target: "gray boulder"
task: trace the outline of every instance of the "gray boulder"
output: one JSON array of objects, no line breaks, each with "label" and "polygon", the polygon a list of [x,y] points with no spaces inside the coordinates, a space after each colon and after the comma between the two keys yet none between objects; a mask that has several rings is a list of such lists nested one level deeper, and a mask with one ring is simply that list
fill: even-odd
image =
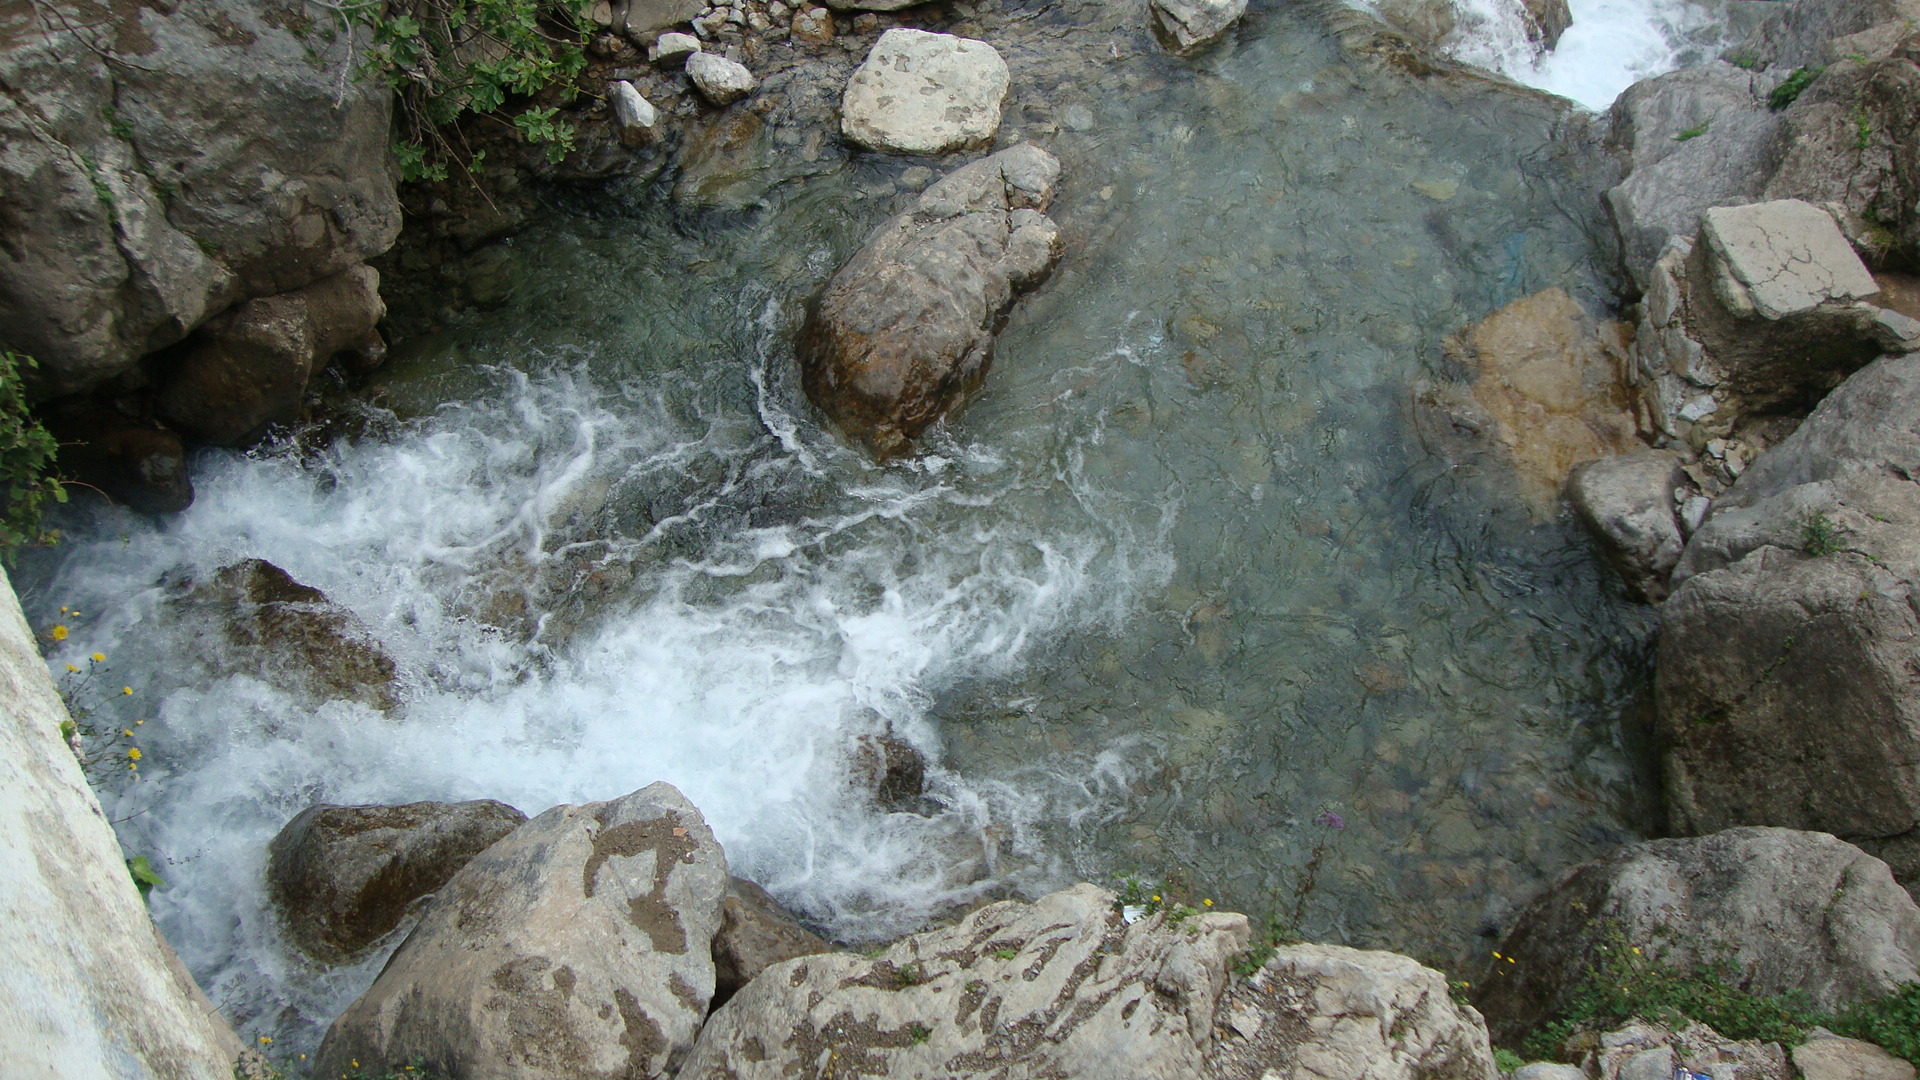
[{"label": "gray boulder", "polygon": [[673,1075],[700,1028],[714,989],[713,944],[727,882],[725,857],[697,810],[669,785],[658,783],[617,800],[549,809],[473,859],[445,885],[372,986],[330,1028],[317,1055],[315,1075],[345,1074],[353,1061],[369,1073],[416,1062],[442,1075],[568,1079],[588,1075],[646,1078]]},{"label": "gray boulder", "polygon": [[939,154],[956,149],[989,144],[999,129],[1002,104],[1010,84],[1009,70],[995,48],[983,41],[898,27],[883,34],[848,81],[842,97],[842,133],[851,141],[877,151],[910,154]]},{"label": "gray boulder", "polygon": [[1830,835],[1773,828],[1735,828],[1703,838],[1661,840],[1631,845],[1571,870],[1523,909],[1495,948],[1500,957],[1474,988],[1474,1003],[1486,1017],[1495,1041],[1511,1043],[1562,1011],[1586,975],[1601,968],[1611,950],[1639,949],[1680,969],[1703,970],[1725,962],[1742,988],[1760,994],[1802,990],[1822,1009],[1835,1010],[1920,978],[1920,908],[1894,881],[1885,863]]},{"label": "gray boulder", "polygon": [[624,146],[637,147],[649,144],[658,137],[659,112],[629,81],[619,80],[610,84],[609,93],[615,125]]},{"label": "gray boulder", "polygon": [[694,86],[707,100],[716,105],[724,106],[747,96],[757,88],[758,82],[745,66],[724,56],[706,52],[696,52],[686,58],[685,69]]},{"label": "gray boulder", "polygon": [[834,275],[810,315],[800,341],[803,381],[808,397],[848,434],[869,444],[883,457],[906,453],[927,426],[962,403],[985,379],[995,331],[1018,291],[1034,285],[1050,271],[1061,250],[1060,230],[1044,213],[1060,170],[1056,158],[1035,146],[1023,143],[954,171],[922,193],[912,209],[879,225],[860,252]]},{"label": "gray boulder", "polygon": [[838,1074],[880,1076],[1002,1077],[1087,1076],[1186,1078],[1200,1074],[1216,1021],[1215,1005],[1226,983],[1228,962],[1249,940],[1244,915],[1196,914],[1177,927],[1158,916],[1127,925],[1111,893],[1083,884],[1029,904],[1005,901],[979,909],[953,927],[909,936],[871,958],[837,953],[791,960],[771,968],[712,1016],[681,1073],[680,1080],[760,1080],[815,1073],[826,1059]]},{"label": "gray boulder", "polygon": [[671,27],[688,23],[707,6],[704,0],[616,0],[612,24],[628,36],[636,39]]},{"label": "gray boulder", "polygon": [[1791,1049],[1790,1057],[1802,1080],[1916,1080],[1915,1066],[1873,1044],[1816,1030],[1806,1042]]},{"label": "gray boulder", "polygon": [[1827,212],[1800,200],[1776,200],[1763,203],[1709,208],[1702,217],[1702,235],[1709,253],[1716,297],[1734,316],[1775,321],[1808,315],[1827,305],[1850,306],[1852,302],[1877,295],[1881,289]]},{"label": "gray boulder", "polygon": [[1780,1044],[1726,1038],[1705,1023],[1691,1022],[1678,1030],[1643,1020],[1636,1020],[1617,1030],[1598,1034],[1599,1048],[1586,1054],[1591,1074],[1601,1080],[1665,1080],[1678,1074],[1677,1069],[1740,1080],[1794,1080]]},{"label": "gray boulder", "polygon": [[1247,7],[1246,0],[1151,0],[1150,9],[1153,31],[1164,48],[1178,56],[1191,56],[1203,51],[1225,37],[1244,15]]},{"label": "gray boulder", "polygon": [[269,845],[268,885],[290,937],[304,953],[325,961],[339,961],[360,953],[394,930],[417,901],[435,892],[475,855],[523,823],[526,815],[500,802],[484,800],[454,804],[422,802],[393,806],[313,805],[291,819]]},{"label": "gray boulder", "polygon": [[1901,37],[1920,21],[1920,3],[1915,0],[1798,0],[1776,6],[1742,44],[1728,52],[1757,67],[1788,71],[1801,67],[1831,64],[1864,51],[1861,36],[1881,27],[1907,27]]},{"label": "gray boulder", "polygon": [[834,946],[802,927],[773,897],[755,883],[737,877],[731,878],[723,901],[722,924],[712,943],[716,972],[716,988],[713,1001],[717,1008],[769,967],[790,959],[836,951]]},{"label": "gray boulder", "polygon": [[1676,514],[1676,494],[1690,486],[1677,458],[1669,452],[1651,450],[1599,460],[1575,467],[1567,479],[1568,499],[1582,523],[1596,538],[1609,561],[1624,578],[1632,592],[1645,602],[1658,603],[1668,595],[1668,578],[1680,558],[1684,544],[1680,521]]},{"label": "gray boulder", "polygon": [[0,346],[37,357],[36,394],[43,397],[87,389],[130,368],[138,357],[178,341],[210,317],[247,298],[285,293],[358,264],[391,246],[401,223],[388,159],[391,92],[380,79],[353,77],[371,45],[369,28],[321,33],[318,16],[240,0],[99,7],[71,0],[48,0],[33,9],[60,28],[47,32],[33,16],[11,32],[0,66],[0,197],[9,243],[0,248]]}]

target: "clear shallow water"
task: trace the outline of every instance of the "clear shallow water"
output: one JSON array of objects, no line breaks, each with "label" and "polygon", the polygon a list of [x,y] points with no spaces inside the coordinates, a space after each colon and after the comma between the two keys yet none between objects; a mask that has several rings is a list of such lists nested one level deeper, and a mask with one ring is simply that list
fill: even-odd
[{"label": "clear shallow water", "polygon": [[[1084,120],[1048,140],[1068,169],[1056,212],[1071,241],[1063,267],[1010,321],[986,393],[913,464],[878,469],[816,425],[799,396],[788,346],[803,303],[897,199],[898,162],[864,159],[771,191],[758,211],[695,219],[634,195],[561,211],[512,243],[519,283],[507,305],[405,350],[366,433],[321,451],[204,455],[195,508],[163,524],[104,512],[70,523],[72,540],[16,575],[37,626],[81,609],[54,668],[102,650],[109,682],[138,692],[102,702],[103,718],[143,718],[144,776],[104,794],[129,850],[151,855],[169,881],[152,908],[189,965],[246,1030],[304,1049],[382,960],[324,973],[287,954],[263,897],[264,844],[308,803],[497,797],[531,812],[671,780],[704,809],[739,871],[849,940],[891,935],[972,900],[1132,872],[1256,914],[1302,912],[1308,934],[1459,963],[1476,953],[1475,930],[1544,878],[1635,833],[1646,793],[1623,745],[1647,629],[1566,523],[1532,524],[1496,461],[1450,461],[1423,446],[1409,403],[1422,380],[1449,378],[1439,339],[1511,299],[1558,284],[1596,308],[1610,290],[1588,267],[1598,202],[1548,136],[1561,113],[1545,100],[1349,67],[1313,23],[1282,13],[1195,74],[1170,65],[1134,87],[1088,85]],[[400,666],[404,704],[391,715],[313,698],[168,600],[182,582],[245,557],[265,557],[354,611]],[[855,738],[891,728],[934,760],[929,815],[881,812],[845,780]],[[1295,905],[1305,866],[1323,844],[1312,891]]]}]

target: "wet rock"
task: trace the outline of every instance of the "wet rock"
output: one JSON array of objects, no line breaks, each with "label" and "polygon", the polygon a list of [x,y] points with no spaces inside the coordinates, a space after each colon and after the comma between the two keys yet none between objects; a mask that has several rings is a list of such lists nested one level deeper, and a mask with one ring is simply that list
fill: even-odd
[{"label": "wet rock", "polygon": [[416,901],[436,891],[473,857],[524,822],[526,815],[500,802],[486,800],[452,804],[426,801],[396,806],[313,805],[291,819],[269,846],[268,885],[290,937],[303,952],[322,961],[339,961],[360,953],[394,930]]},{"label": "wet rock", "polygon": [[1904,882],[1920,879],[1920,852],[1897,844],[1920,828],[1920,698],[1911,683],[1911,649],[1920,638],[1920,490],[1906,477],[1920,474],[1920,355],[1874,361],[1829,394],[1793,434],[1761,455],[1716,503],[1677,566],[1657,653],[1656,702],[1666,756],[1668,809],[1676,829],[1699,833],[1749,823],[1826,831],[1881,852]]},{"label": "wet rock", "polygon": [[849,140],[877,151],[911,154],[935,154],[990,143],[1000,127],[1001,107],[1011,81],[1007,66],[993,46],[981,41],[912,29],[895,28],[883,33],[848,82],[842,97],[842,132]]},{"label": "wet rock", "polygon": [[807,930],[770,895],[755,883],[737,877],[731,878],[723,901],[722,924],[712,943],[717,982],[712,1002],[716,1009],[768,968],[786,960],[836,951],[832,945]]},{"label": "wet rock", "polygon": [[1915,1080],[1916,1070],[1912,1064],[1871,1043],[1818,1031],[1811,1034],[1808,1041],[1790,1051],[1791,1060],[1803,1080]]},{"label": "wet rock", "polygon": [[694,53],[701,52],[703,48],[698,38],[692,35],[680,33],[667,33],[661,35],[648,50],[649,62],[662,67],[673,67],[683,65],[688,57]]},{"label": "wet rock", "polygon": [[1828,65],[1862,52],[1857,36],[1880,26],[1909,27],[1920,20],[1920,4],[1910,0],[1801,0],[1775,8],[1742,44],[1728,52],[1753,66],[1788,71],[1801,67]]},{"label": "wet rock", "polygon": [[175,432],[135,421],[91,397],[80,396],[49,404],[42,412],[49,431],[60,441],[59,462],[62,474],[102,492],[113,501],[143,514],[167,514],[184,510],[192,503],[194,492],[187,469],[185,445]]},{"label": "wet rock", "polygon": [[1544,521],[1557,513],[1561,491],[1573,465],[1644,448],[1637,438],[1630,395],[1623,377],[1628,347],[1624,326],[1591,318],[1564,290],[1555,287],[1512,303],[1475,324],[1448,346],[1474,374],[1473,396],[1495,423],[1495,437],[1506,448],[1517,472],[1521,492],[1536,518]]},{"label": "wet rock", "polygon": [[1693,1022],[1676,1032],[1655,1023],[1635,1021],[1620,1029],[1600,1035],[1600,1048],[1590,1055],[1589,1071],[1601,1080],[1669,1080],[1681,1068],[1711,1076],[1753,1080],[1792,1080],[1784,1052],[1778,1044],[1725,1038],[1704,1023]]},{"label": "wet rock", "polygon": [[720,55],[699,51],[687,57],[685,64],[687,73],[702,96],[714,104],[724,106],[751,94],[758,85],[757,81],[744,65]]},{"label": "wet rock", "polygon": [[876,804],[891,809],[902,809],[925,794],[926,758],[909,743],[889,733],[885,735],[865,735],[856,740],[853,759],[853,779],[856,786],[871,793]]},{"label": "wet rock", "polygon": [[1192,916],[1176,927],[1157,916],[1129,925],[1121,919],[1112,893],[1082,884],[1031,903],[1003,902],[977,910],[955,926],[903,938],[872,958],[835,953],[790,960],[770,968],[712,1016],[680,1075],[681,1080],[755,1080],[809,1073],[827,1056],[846,1074],[966,1078],[1013,1075],[1110,1075],[1115,1062],[1127,1062],[1127,1075],[1146,1077],[1200,1076],[1230,958],[1249,940],[1245,916],[1211,913]]},{"label": "wet rock", "polygon": [[807,396],[841,428],[887,457],[903,453],[929,424],[961,404],[985,379],[995,332],[1017,293],[1047,275],[1062,250],[1058,227],[1044,213],[1060,170],[1056,158],[1031,144],[1022,144],[958,169],[923,192],[912,209],[881,224],[860,252],[836,273],[810,315],[799,345]]},{"label": "wet rock", "polygon": [[638,39],[646,35],[687,23],[700,13],[706,5],[704,0],[621,0],[616,9],[616,24],[628,37]]},{"label": "wet rock", "polygon": [[800,44],[817,45],[830,43],[834,39],[836,31],[834,19],[825,7],[811,7],[795,15],[790,26],[790,34],[793,41]]},{"label": "wet rock", "polygon": [[358,266],[294,291],[248,301],[204,324],[163,366],[153,404],[159,416],[170,426],[197,441],[226,445],[241,444],[256,438],[267,424],[297,419],[310,375],[342,351],[379,347],[376,325],[386,310],[378,294],[378,273],[368,266]]},{"label": "wet rock", "polygon": [[[1452,1002],[1444,975],[1398,954],[1305,944],[1281,947],[1253,978],[1234,985],[1216,1010],[1239,1038],[1223,1037],[1211,1056],[1206,1076],[1235,1080],[1264,1080],[1269,1076],[1347,1078],[1354,1080],[1424,1080],[1430,1078],[1489,1080],[1497,1075],[1484,1023],[1475,1011]],[[1250,1025],[1244,1018],[1250,1014],[1261,1019]]]},{"label": "wet rock", "polygon": [[1245,14],[1247,0],[1151,0],[1150,9],[1153,29],[1157,38],[1168,51],[1183,57],[1195,55],[1224,38]]},{"label": "wet rock", "polygon": [[1772,828],[1737,828],[1702,838],[1661,840],[1631,845],[1571,870],[1523,909],[1495,949],[1504,957],[1474,987],[1474,1003],[1486,1017],[1496,1042],[1514,1042],[1564,1009],[1584,978],[1604,961],[1604,949],[1639,948],[1682,970],[1701,970],[1729,960],[1742,988],[1761,995],[1801,990],[1820,1008],[1833,1011],[1920,978],[1920,908],[1894,881],[1885,863],[1829,835]]},{"label": "wet rock", "polygon": [[248,559],[222,569],[173,600],[177,606],[219,626],[226,649],[203,649],[201,659],[220,673],[246,673],[286,687],[299,687],[322,700],[347,699],[384,712],[397,708],[394,662],[353,614],[330,601],[321,590],[299,583],[280,568],[262,560]]},{"label": "wet rock", "polygon": [[1702,234],[1709,251],[1716,295],[1732,314],[1775,321],[1810,314],[1824,305],[1845,304],[1879,294],[1879,287],[1826,211],[1799,200],[1778,201],[1707,209],[1703,217]]},{"label": "wet rock", "polygon": [[508,1075],[536,1080],[606,1074],[646,1078],[672,1075],[699,1030],[716,983],[712,949],[727,883],[726,858],[697,810],[669,785],[658,783],[617,800],[549,809],[475,857],[441,889],[376,981],[330,1028],[316,1058],[316,1076],[346,1072],[354,1060],[368,1073],[421,1061],[438,1073],[469,1076]]},{"label": "wet rock", "polygon": [[1561,36],[1572,23],[1572,16],[1568,0],[1522,0],[1529,38],[1544,49],[1551,50],[1555,48]]},{"label": "wet rock", "polygon": [[179,341],[210,317],[249,297],[283,294],[363,262],[391,245],[402,224],[388,152],[392,92],[377,79],[339,79],[373,48],[365,24],[321,34],[317,16],[244,0],[192,3],[41,7],[47,20],[71,20],[75,28],[49,32],[30,14],[12,18],[0,59],[0,81],[10,89],[0,112],[0,210],[9,243],[0,261],[0,346],[37,357],[34,392],[42,398],[84,390],[131,369],[138,357]]},{"label": "wet rock", "polygon": [[1458,13],[1453,0],[1382,0],[1376,6],[1377,13],[1395,29],[1405,34],[1415,42],[1429,49],[1439,48],[1454,31],[1458,21]]},{"label": "wet rock", "polygon": [[1626,270],[1645,289],[1653,265],[1673,236],[1694,237],[1702,213],[1710,206],[1739,202],[1758,194],[1767,174],[1772,141],[1782,122],[1765,101],[1775,79],[1717,61],[1637,82],[1620,96],[1611,109],[1610,144],[1626,159],[1631,172],[1605,196],[1621,240]]},{"label": "wet rock", "polygon": [[656,140],[658,136],[659,114],[657,109],[641,95],[631,83],[623,80],[611,83],[609,92],[615,123],[624,146],[635,147],[646,145]]},{"label": "wet rock", "polygon": [[1568,478],[1568,498],[1581,522],[1598,540],[1604,553],[1638,598],[1656,604],[1668,595],[1668,578],[1683,552],[1684,542],[1676,510],[1675,494],[1690,485],[1674,454],[1650,450],[1599,460],[1575,467]]}]

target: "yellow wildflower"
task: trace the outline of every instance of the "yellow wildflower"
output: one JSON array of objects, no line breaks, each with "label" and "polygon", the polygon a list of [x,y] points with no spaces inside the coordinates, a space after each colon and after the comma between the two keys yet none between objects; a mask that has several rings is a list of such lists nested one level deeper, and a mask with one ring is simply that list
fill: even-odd
[{"label": "yellow wildflower", "polygon": [[96,663],[103,663],[106,659],[105,655],[97,652],[92,654],[91,655],[91,660]]},{"label": "yellow wildflower", "polygon": [[128,750],[128,755],[129,759],[136,762],[140,760],[142,756],[141,750],[137,747],[133,747]]},{"label": "yellow wildflower", "polygon": [[1203,905],[1207,907],[1212,907],[1214,902],[1210,899],[1203,899]]},{"label": "yellow wildflower", "polygon": [[128,738],[132,737],[134,733],[129,729],[123,729],[122,735]]},{"label": "yellow wildflower", "polygon": [[71,664],[66,664],[66,670],[70,673],[77,673],[80,669],[75,665]]},{"label": "yellow wildflower", "polygon": [[131,695],[133,692],[130,686],[126,686],[128,687],[123,687],[122,694],[125,695]]},{"label": "yellow wildflower", "polygon": [[63,641],[68,637],[69,633],[68,628],[63,625],[55,625],[50,632],[51,638],[56,641]]}]

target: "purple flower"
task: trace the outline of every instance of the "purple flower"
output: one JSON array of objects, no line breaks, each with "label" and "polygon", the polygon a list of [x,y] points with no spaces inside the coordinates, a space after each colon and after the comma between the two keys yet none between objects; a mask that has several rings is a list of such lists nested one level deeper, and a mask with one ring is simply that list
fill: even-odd
[{"label": "purple flower", "polygon": [[1330,810],[1319,813],[1314,819],[1314,823],[1334,830],[1343,830],[1345,826],[1344,819],[1338,814]]}]

